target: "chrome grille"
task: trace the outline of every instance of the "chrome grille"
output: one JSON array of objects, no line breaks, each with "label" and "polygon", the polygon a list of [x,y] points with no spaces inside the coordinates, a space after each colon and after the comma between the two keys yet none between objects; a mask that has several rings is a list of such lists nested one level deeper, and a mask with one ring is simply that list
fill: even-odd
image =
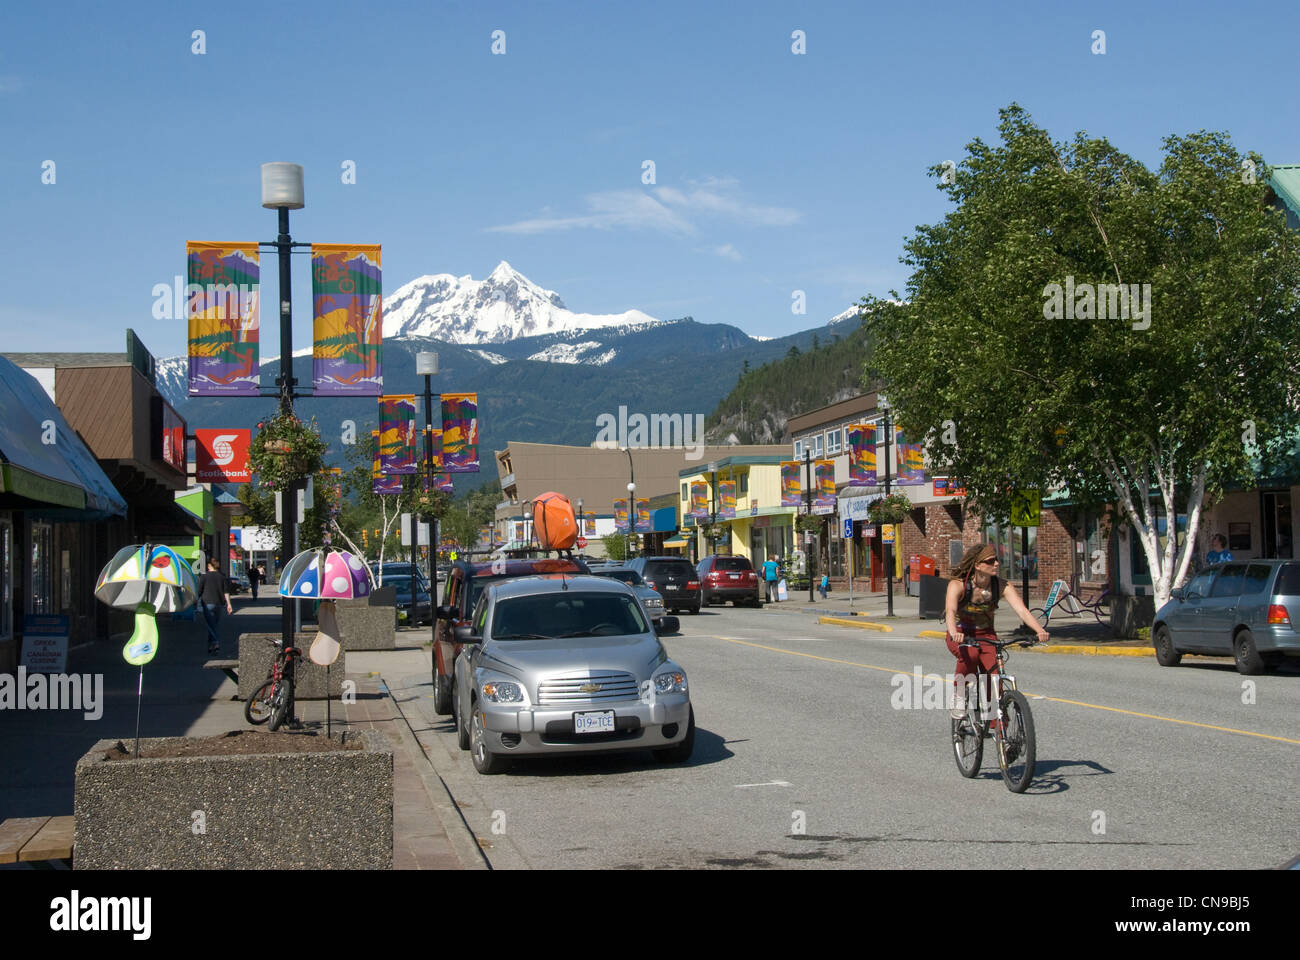
[{"label": "chrome grille", "polygon": [[[634,675],[625,672],[591,671],[583,674],[575,674],[548,678],[539,684],[537,702],[541,705],[551,704],[590,703],[636,700],[640,698],[640,687]],[[580,689],[586,685],[598,684],[601,689],[593,691]]]}]

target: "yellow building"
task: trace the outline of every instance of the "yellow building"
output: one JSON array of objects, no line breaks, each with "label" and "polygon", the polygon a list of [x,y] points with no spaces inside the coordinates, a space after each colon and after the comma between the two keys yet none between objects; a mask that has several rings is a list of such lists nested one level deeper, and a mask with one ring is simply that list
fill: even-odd
[{"label": "yellow building", "polygon": [[[735,455],[680,471],[679,509],[684,532],[694,532],[692,558],[695,562],[714,552],[748,557],[757,567],[769,555],[787,557],[794,548],[794,527],[796,508],[780,506],[780,462],[790,457],[779,454],[762,455]],[[708,494],[705,505],[706,515],[701,520],[693,517],[691,511],[691,490],[693,484],[705,484]],[[724,517],[724,495],[730,482],[735,484],[735,518]],[[717,523],[716,549],[705,536],[699,525]]]}]

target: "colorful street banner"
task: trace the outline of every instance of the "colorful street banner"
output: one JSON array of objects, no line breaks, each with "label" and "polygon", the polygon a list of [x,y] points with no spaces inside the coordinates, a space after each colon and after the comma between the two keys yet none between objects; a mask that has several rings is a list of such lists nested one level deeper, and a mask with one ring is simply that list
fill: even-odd
[{"label": "colorful street banner", "polygon": [[[426,455],[431,460],[432,476],[432,487],[434,491],[451,493],[454,489],[452,480],[449,474],[442,472],[443,463],[442,444],[443,429],[436,427],[427,427],[424,431],[424,440]],[[425,461],[421,459],[420,472],[423,478],[423,492],[429,492],[430,487],[429,474],[425,467]],[[432,453],[427,452],[431,445]]]},{"label": "colorful street banner", "polygon": [[382,394],[381,352],[382,348],[382,281],[380,246],[356,244],[312,244],[313,320],[313,391],[316,396],[378,396]]},{"label": "colorful street banner", "polygon": [[260,392],[259,352],[259,264],[257,243],[233,243],[187,242],[187,261],[188,373],[189,396],[258,396]]},{"label": "colorful street banner", "polygon": [[815,507],[833,507],[836,502],[836,487],[834,475],[834,460],[818,460],[813,462],[816,487]]},{"label": "colorful street banner", "polygon": [[196,441],[196,482],[235,483],[249,483],[251,479],[249,460],[251,445],[251,430],[238,428],[218,429],[196,428],[194,432]]},{"label": "colorful street banner", "polygon": [[688,515],[697,519],[703,519],[709,515],[709,484],[704,481],[693,481],[690,485],[690,507]]},{"label": "colorful street banner", "polygon": [[514,521],[514,527],[513,540],[516,542],[522,542],[525,537],[525,523],[522,521]]},{"label": "colorful street banner", "polygon": [[907,444],[903,432],[899,430],[896,434],[896,450],[898,458],[898,475],[896,483],[900,485],[919,485],[925,483],[923,453],[921,444]]},{"label": "colorful street banner", "polygon": [[595,518],[583,518],[584,535],[588,537],[595,537],[597,531]]},{"label": "colorful street banner", "polygon": [[442,447],[443,457],[443,471],[450,473],[479,472],[477,398],[477,393],[442,394],[443,418]]},{"label": "colorful street banner", "polygon": [[402,490],[402,481],[400,476],[394,476],[385,475],[382,471],[379,452],[380,446],[379,440],[380,431],[371,431],[375,454],[372,464],[372,492],[377,495],[385,495],[400,494]]},{"label": "colorful street banner", "polygon": [[876,429],[874,424],[857,424],[847,427],[847,439],[849,450],[849,487],[877,486],[876,461]]},{"label": "colorful street banner", "polygon": [[619,499],[614,501],[615,524],[616,532],[623,533],[629,532],[628,503],[627,499]]},{"label": "colorful street banner", "polygon": [[389,475],[409,475],[417,473],[416,456],[416,405],[414,395],[391,395],[379,397],[380,442],[379,447],[381,471]]},{"label": "colorful street banner", "polygon": [[718,485],[719,510],[718,517],[725,519],[734,519],[736,515],[736,481],[720,481]]},{"label": "colorful street banner", "polygon": [[780,465],[781,473],[781,507],[799,507],[802,492],[800,475],[801,461],[782,461]]},{"label": "colorful street banner", "polygon": [[651,524],[649,506],[649,500],[642,498],[636,498],[636,530],[643,532],[651,532]]}]

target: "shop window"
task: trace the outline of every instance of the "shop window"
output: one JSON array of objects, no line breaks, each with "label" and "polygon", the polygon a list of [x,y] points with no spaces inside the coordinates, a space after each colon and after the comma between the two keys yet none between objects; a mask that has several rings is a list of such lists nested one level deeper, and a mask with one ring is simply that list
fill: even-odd
[{"label": "shop window", "polygon": [[[1108,557],[1107,544],[1102,535],[1103,521],[1099,514],[1085,513],[1081,517],[1079,531],[1083,536],[1076,542],[1074,554],[1074,570],[1076,583],[1084,581],[1108,581]],[[1081,544],[1082,550],[1076,549]]]},{"label": "shop window", "polygon": [[681,498],[684,502],[689,500],[688,485],[687,481],[681,484]]},{"label": "shop window", "polygon": [[12,523],[7,520],[0,520],[0,639],[12,638],[13,629],[12,614],[13,538]]},{"label": "shop window", "polygon": [[1027,552],[1022,551],[1022,528],[1007,526],[1000,524],[987,524],[985,528],[985,540],[997,548],[999,561],[999,575],[1002,579],[1017,583],[1022,581],[1025,567],[1027,564],[1030,579],[1035,580],[1038,576],[1036,545],[1037,535],[1037,528],[1027,528],[1029,533],[1028,540],[1029,547]]},{"label": "shop window", "polygon": [[[1128,538],[1129,542],[1132,574],[1132,580],[1135,585],[1151,586],[1152,579],[1145,551],[1141,546],[1140,539],[1131,529]],[[1163,502],[1153,501],[1152,507],[1157,519],[1157,529],[1158,541],[1157,552],[1162,556],[1168,539],[1168,523]],[[1175,557],[1186,539],[1187,514],[1178,514],[1176,520],[1177,541],[1175,547]]]},{"label": "shop window", "polygon": [[55,612],[55,588],[53,542],[53,528],[47,524],[33,523],[31,527],[31,562],[30,566],[31,586],[28,603],[28,612],[35,614],[51,614]]},{"label": "shop window", "polygon": [[737,497],[748,496],[748,483],[749,471],[744,471],[737,476]]}]

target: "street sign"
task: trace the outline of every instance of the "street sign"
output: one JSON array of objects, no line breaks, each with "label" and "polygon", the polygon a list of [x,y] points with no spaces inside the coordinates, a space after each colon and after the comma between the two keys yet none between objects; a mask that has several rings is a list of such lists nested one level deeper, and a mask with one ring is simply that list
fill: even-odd
[{"label": "street sign", "polygon": [[844,521],[843,538],[847,540],[852,539],[853,533],[853,520],[847,517]]},{"label": "street sign", "polygon": [[862,535],[863,539],[867,539],[874,538],[877,534],[877,530],[874,525],[864,524],[862,531]]},{"label": "street sign", "polygon": [[1040,526],[1041,502],[1041,492],[1036,488],[1020,488],[1011,491],[1010,525],[1014,526],[1029,527],[1036,527]]},{"label": "street sign", "polygon": [[576,541],[576,546],[580,549],[585,549],[587,546],[587,541],[585,537],[578,537]]}]

